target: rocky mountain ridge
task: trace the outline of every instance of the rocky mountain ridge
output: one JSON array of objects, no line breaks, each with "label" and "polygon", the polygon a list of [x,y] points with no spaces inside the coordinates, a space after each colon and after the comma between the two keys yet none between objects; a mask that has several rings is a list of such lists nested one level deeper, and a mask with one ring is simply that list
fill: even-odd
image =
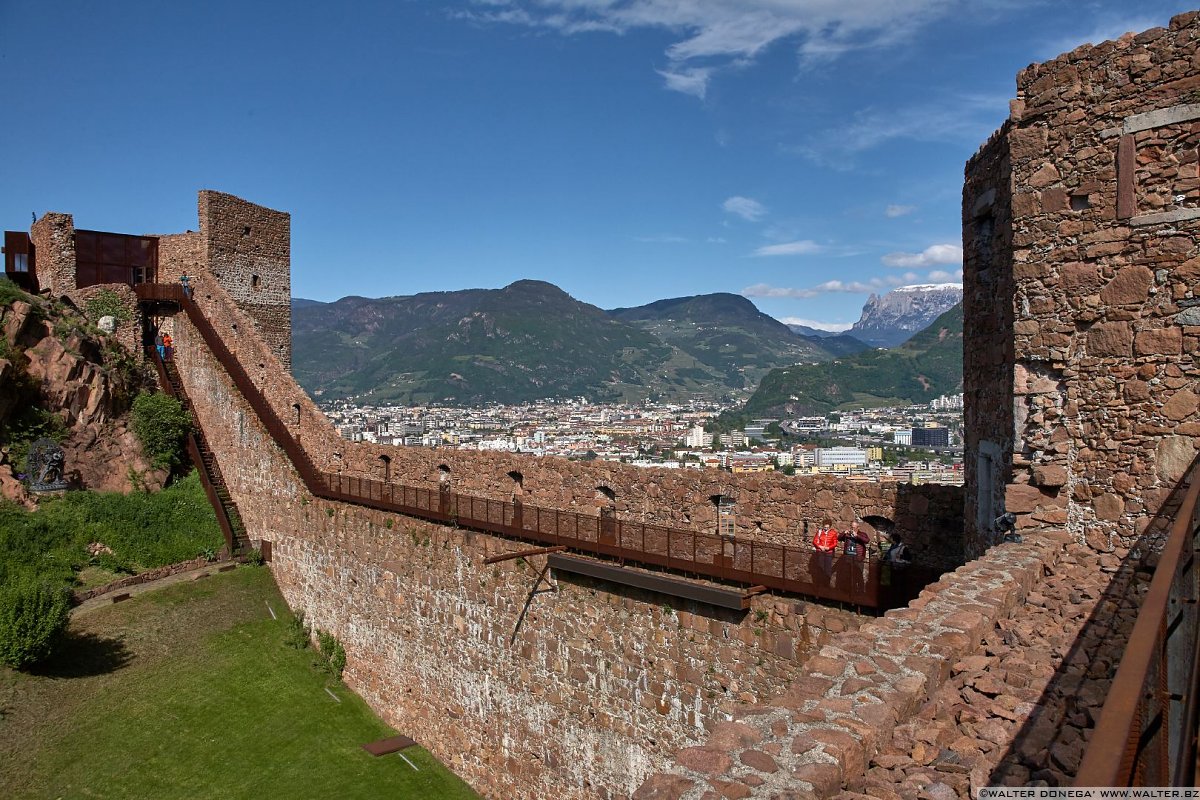
[{"label": "rocky mountain ridge", "polygon": [[953,283],[915,285],[899,287],[881,296],[872,293],[864,306],[860,319],[850,329],[848,333],[872,346],[890,348],[901,344],[928,326],[937,318],[962,300],[962,285]]}]

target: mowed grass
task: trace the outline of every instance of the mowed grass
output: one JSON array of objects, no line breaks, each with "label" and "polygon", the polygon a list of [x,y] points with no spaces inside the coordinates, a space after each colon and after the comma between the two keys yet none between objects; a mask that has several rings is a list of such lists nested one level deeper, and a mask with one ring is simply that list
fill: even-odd
[{"label": "mowed grass", "polygon": [[[0,668],[0,798],[416,798],[471,798],[477,795],[419,746],[403,751],[419,772],[396,754],[374,758],[361,749],[361,744],[394,734],[353,694],[314,666],[314,651],[288,648],[283,641],[289,614],[267,569],[246,567],[198,581],[187,581],[74,617],[65,646],[37,675]],[[272,620],[266,604],[270,603],[280,619]],[[329,688],[342,702],[335,702],[324,689]]]}]

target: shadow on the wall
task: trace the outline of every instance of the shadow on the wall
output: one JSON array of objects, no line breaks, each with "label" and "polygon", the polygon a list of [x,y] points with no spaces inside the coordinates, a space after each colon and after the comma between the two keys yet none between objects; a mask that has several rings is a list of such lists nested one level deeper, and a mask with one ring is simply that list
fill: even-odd
[{"label": "shadow on the wall", "polygon": [[946,572],[965,563],[964,514],[964,486],[940,484],[898,484],[894,523],[903,540],[910,547],[915,564]]},{"label": "shadow on the wall", "polygon": [[559,570],[554,573],[555,580],[561,584],[565,583],[587,590],[615,595],[648,605],[668,609],[672,612],[685,611],[700,617],[736,625],[744,620],[749,611],[723,608],[696,601],[651,591],[637,587],[614,583],[597,578]]},{"label": "shadow on the wall", "polygon": [[[1074,777],[1090,733],[1095,727],[1122,658],[1141,603],[1142,593],[1153,577],[1158,553],[1167,538],[1188,486],[1188,475],[1200,481],[1200,458],[1196,459],[1182,477],[1128,555],[1115,569],[1094,608],[1023,726],[991,775],[989,784],[1025,785],[1030,780],[1045,780],[1050,786],[1068,784]],[[1012,639],[1005,644],[1028,645],[1017,626],[1001,634]],[[1079,587],[1078,592],[1088,592],[1087,587]]]}]

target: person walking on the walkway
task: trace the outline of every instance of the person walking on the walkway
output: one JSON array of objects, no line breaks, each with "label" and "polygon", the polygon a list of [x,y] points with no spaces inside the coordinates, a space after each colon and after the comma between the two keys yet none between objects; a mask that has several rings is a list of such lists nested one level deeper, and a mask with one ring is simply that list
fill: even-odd
[{"label": "person walking on the walkway", "polygon": [[162,335],[163,350],[165,351],[165,360],[173,360],[173,339],[169,333]]},{"label": "person walking on the walkway", "polygon": [[157,332],[154,342],[160,360],[165,360],[165,347],[163,335]]}]

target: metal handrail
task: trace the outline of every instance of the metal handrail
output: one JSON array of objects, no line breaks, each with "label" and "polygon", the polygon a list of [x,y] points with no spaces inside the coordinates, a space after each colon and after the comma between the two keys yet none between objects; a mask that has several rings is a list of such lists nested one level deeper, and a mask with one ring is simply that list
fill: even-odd
[{"label": "metal handrail", "polygon": [[550,545],[565,545],[576,551],[733,582],[850,603],[861,607],[880,608],[903,602],[934,575],[915,567],[895,572],[867,549],[863,559],[819,552],[812,548],[774,544],[616,519],[602,523],[599,517],[394,483],[341,475],[320,471],[192,299],[179,285],[141,284],[136,289],[140,300],[178,303],[263,425],[295,466],[308,491],[315,496]]},{"label": "metal handrail", "polygon": [[1170,530],[1099,719],[1075,779],[1075,786],[1193,786],[1197,775],[1197,697],[1200,678],[1200,618],[1196,612],[1200,579],[1200,560],[1197,556],[1197,536],[1200,531],[1200,467],[1193,465],[1189,486]]},{"label": "metal handrail", "polygon": [[[196,469],[206,496],[213,508],[221,531],[231,554],[235,552],[237,545],[237,539],[228,510],[216,493],[216,489],[204,463],[198,440],[193,428],[189,427],[186,437],[188,455]],[[154,347],[149,347],[147,353],[155,367],[160,383],[165,393],[187,406],[191,405],[185,393],[181,397],[168,377],[165,365]],[[197,421],[193,418],[193,425],[199,425]]]}]

